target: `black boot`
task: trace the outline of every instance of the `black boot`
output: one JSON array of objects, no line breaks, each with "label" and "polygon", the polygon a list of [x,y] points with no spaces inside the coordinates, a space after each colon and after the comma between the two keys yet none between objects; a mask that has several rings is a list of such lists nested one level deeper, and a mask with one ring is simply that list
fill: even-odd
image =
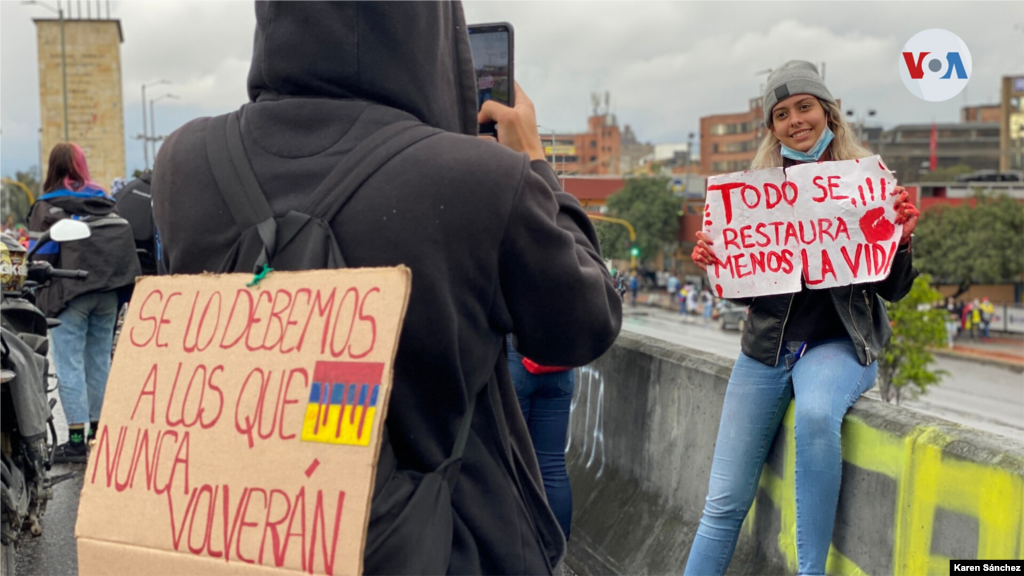
[{"label": "black boot", "polygon": [[95,422],[91,422],[89,427],[89,431],[86,440],[86,444],[89,445],[96,439],[99,427],[99,421]]}]

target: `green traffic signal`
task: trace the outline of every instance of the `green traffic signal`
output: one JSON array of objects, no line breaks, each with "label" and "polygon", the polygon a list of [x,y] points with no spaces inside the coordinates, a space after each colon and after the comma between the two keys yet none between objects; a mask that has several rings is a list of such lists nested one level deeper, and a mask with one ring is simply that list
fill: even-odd
[{"label": "green traffic signal", "polygon": [[635,246],[634,246],[630,248],[630,255],[634,257],[638,257],[640,255],[640,251],[639,247]]}]

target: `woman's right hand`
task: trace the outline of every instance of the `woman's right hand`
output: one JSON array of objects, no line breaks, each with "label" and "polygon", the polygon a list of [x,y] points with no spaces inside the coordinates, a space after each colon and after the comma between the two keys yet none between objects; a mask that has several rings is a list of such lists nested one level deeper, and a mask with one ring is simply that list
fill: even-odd
[{"label": "woman's right hand", "polygon": [[695,264],[703,270],[706,271],[707,266],[715,261],[715,254],[711,247],[713,241],[701,231],[697,231],[697,238],[698,241],[691,255],[691,257]]}]

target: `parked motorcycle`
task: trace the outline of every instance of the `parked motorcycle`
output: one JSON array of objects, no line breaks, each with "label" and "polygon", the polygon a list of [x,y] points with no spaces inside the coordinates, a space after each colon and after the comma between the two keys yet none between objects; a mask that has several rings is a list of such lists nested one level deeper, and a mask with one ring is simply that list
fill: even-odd
[{"label": "parked motorcycle", "polygon": [[87,224],[71,220],[62,220],[41,236],[29,253],[8,235],[0,235],[0,268],[2,287],[0,333],[0,465],[0,497],[2,556],[0,567],[3,576],[14,576],[16,567],[15,551],[21,532],[26,529],[35,537],[42,533],[41,519],[53,494],[53,479],[50,474],[57,438],[52,413],[56,400],[47,401],[48,347],[48,329],[59,325],[59,320],[49,319],[35,306],[33,291],[55,278],[85,279],[86,271],[54,269],[48,262],[32,262],[31,258],[40,247],[49,241],[64,242],[87,238],[91,233]]}]

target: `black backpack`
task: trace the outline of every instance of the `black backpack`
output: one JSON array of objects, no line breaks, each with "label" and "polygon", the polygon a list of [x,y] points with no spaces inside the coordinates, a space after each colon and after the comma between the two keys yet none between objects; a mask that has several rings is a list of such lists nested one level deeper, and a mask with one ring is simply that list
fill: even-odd
[{"label": "black backpack", "polygon": [[[355,148],[312,193],[303,211],[291,211],[282,216],[274,215],[247,159],[241,139],[238,112],[211,119],[206,135],[208,157],[218,186],[242,234],[220,266],[219,272],[260,272],[266,263],[276,270],[295,270],[345,268],[346,264],[330,223],[365,181],[381,167],[410,146],[443,131],[412,120],[399,122],[379,130]],[[397,469],[397,460],[384,425],[364,558],[364,572],[368,574],[443,574],[447,572],[451,553],[453,529],[451,494],[456,484],[476,402],[473,396],[461,421],[450,457],[434,472],[424,474],[414,471]]]},{"label": "black backpack", "polygon": [[158,267],[155,231],[151,194],[151,186],[152,172],[147,172],[127,184],[114,195],[117,213],[131,225],[133,235],[143,275],[154,275],[158,273]]}]

